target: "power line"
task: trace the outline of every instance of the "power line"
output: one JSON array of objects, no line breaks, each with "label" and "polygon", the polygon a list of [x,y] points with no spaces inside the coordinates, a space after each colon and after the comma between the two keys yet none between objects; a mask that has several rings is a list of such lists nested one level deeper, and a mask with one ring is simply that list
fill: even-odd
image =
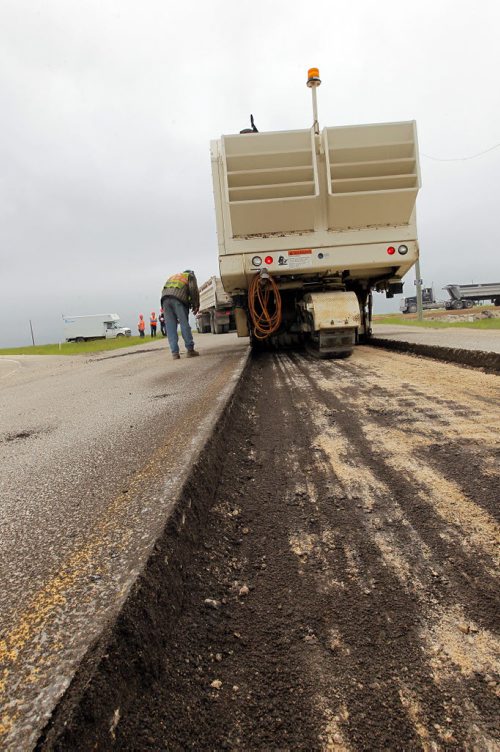
[{"label": "power line", "polygon": [[466,161],[474,159],[492,151],[500,147],[500,142],[485,150],[470,156],[458,158],[440,158],[425,154],[421,152],[422,156],[434,161],[447,162]]}]

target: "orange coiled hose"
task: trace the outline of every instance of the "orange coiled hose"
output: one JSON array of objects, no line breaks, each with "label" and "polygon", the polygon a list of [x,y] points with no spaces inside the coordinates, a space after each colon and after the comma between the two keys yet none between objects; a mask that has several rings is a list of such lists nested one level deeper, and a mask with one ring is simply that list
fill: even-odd
[{"label": "orange coiled hose", "polygon": [[277,285],[271,276],[256,274],[253,278],[249,288],[248,297],[249,311],[253,326],[253,332],[255,337],[260,340],[264,340],[278,331],[282,322],[282,305],[281,296]]}]

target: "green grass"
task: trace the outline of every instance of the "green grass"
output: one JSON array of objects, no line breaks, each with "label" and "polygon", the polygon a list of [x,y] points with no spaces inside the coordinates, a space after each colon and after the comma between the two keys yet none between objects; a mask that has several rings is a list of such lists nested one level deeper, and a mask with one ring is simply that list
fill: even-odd
[{"label": "green grass", "polygon": [[[118,349],[135,346],[153,340],[148,336],[141,338],[137,336],[131,337],[121,337],[114,339],[106,340],[104,339],[77,343],[73,343],[51,344],[47,345],[0,349],[0,355],[75,355],[92,353],[102,351]],[[157,337],[155,341],[162,339],[162,337]]]},{"label": "green grass", "polygon": [[500,318],[487,318],[471,322],[463,321],[454,322],[434,320],[424,320],[422,321],[404,316],[392,315],[375,316],[373,320],[375,324],[392,325],[400,325],[421,327],[428,328],[462,328],[488,330],[500,329]]}]

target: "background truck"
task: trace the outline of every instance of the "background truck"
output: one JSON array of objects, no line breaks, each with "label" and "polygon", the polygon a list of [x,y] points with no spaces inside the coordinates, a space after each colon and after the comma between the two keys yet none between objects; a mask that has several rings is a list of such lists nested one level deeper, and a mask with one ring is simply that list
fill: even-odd
[{"label": "background truck", "polygon": [[[433,288],[430,288],[422,288],[422,305],[423,309],[434,309],[445,308],[446,304],[446,301],[436,301]],[[417,312],[417,296],[410,296],[402,299],[400,303],[400,309],[404,314]]]},{"label": "background truck", "polygon": [[131,329],[126,327],[121,327],[119,323],[120,319],[119,315],[115,313],[109,314],[100,314],[77,316],[63,316],[63,325],[65,341],[74,341],[79,342],[103,338],[110,339],[125,336],[131,336]]},{"label": "background truck", "polygon": [[243,132],[210,142],[221,281],[233,300],[238,336],[250,336],[253,344],[266,340],[278,346],[302,340],[314,356],[348,356],[356,343],[371,336],[372,290],[384,291],[389,298],[402,292],[402,278],[418,258],[415,200],[421,183],[415,121],[319,128],[315,95],[320,82],[318,69],[310,69],[307,84],[312,89],[314,125],[311,129],[271,132]]},{"label": "background truck", "polygon": [[200,298],[200,306],[198,314],[196,316],[196,324],[198,332],[203,333],[207,333],[220,334],[228,331],[234,327],[234,310],[232,298],[225,292],[220,278],[213,276],[199,287]]},{"label": "background truck", "polygon": [[488,284],[481,284],[461,285],[451,284],[444,287],[448,292],[451,299],[446,302],[446,309],[461,309],[473,307],[477,303],[486,301],[491,302],[496,306],[500,306],[500,283],[490,283]]}]

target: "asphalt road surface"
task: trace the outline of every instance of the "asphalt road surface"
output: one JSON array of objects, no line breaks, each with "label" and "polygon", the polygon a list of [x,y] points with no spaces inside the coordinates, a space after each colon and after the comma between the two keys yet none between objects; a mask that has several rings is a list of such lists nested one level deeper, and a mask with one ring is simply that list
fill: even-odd
[{"label": "asphalt road surface", "polygon": [[164,340],[125,350],[76,357],[31,356],[0,358],[0,575],[0,748],[20,750],[31,749],[52,708],[67,685],[84,651],[121,604],[166,518],[173,499],[244,364],[248,345],[233,335],[198,337],[202,357],[172,362]]},{"label": "asphalt road surface", "polygon": [[[216,478],[217,496],[196,544],[191,539],[192,559],[179,575],[185,584],[181,610],[158,641],[161,652],[146,682],[134,675],[134,691],[113,686],[113,702],[97,730],[84,711],[79,724],[55,749],[186,750],[497,750],[499,745],[498,456],[498,378],[491,374],[361,346],[348,361],[317,361],[298,354],[264,354],[252,361],[228,435],[226,465]],[[134,670],[133,656],[124,651],[120,675]],[[88,707],[100,708],[99,690]]]},{"label": "asphalt road surface", "polygon": [[458,329],[446,328],[439,329],[429,328],[421,328],[416,326],[392,325],[375,324],[373,328],[374,336],[401,341],[435,346],[500,353],[500,330],[483,330],[462,328]]}]

